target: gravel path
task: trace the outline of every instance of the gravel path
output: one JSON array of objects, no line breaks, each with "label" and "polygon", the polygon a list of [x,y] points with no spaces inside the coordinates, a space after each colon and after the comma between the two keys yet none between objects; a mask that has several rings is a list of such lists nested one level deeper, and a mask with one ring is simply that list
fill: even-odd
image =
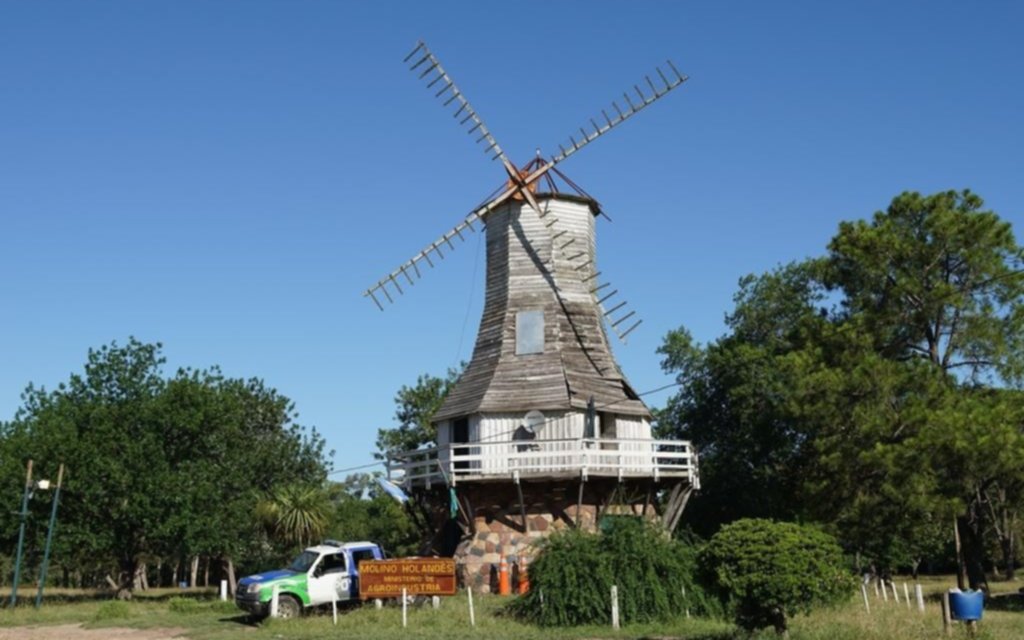
[{"label": "gravel path", "polygon": [[169,640],[182,637],[186,630],[181,628],[153,629],[110,628],[90,629],[84,629],[78,624],[66,624],[64,625],[16,627],[10,628],[0,628],[0,640],[105,640],[109,639],[122,640]]}]

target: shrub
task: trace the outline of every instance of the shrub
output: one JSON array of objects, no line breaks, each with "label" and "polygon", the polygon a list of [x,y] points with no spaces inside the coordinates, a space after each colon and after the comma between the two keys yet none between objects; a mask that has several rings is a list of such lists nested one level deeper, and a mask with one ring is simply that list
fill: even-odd
[{"label": "shrub", "polygon": [[541,625],[572,626],[610,621],[610,587],[617,584],[619,596],[620,619],[624,622],[664,621],[678,616],[687,608],[696,614],[717,612],[716,602],[706,596],[694,579],[696,554],[692,547],[667,538],[662,530],[634,518],[614,518],[602,535],[570,530],[552,535],[544,541],[537,557],[529,566],[530,592],[511,603],[511,609],[516,615]]},{"label": "shrub", "polygon": [[119,600],[110,600],[101,604],[94,615],[94,621],[100,621],[125,618],[130,617],[131,613],[131,607],[127,602]]},{"label": "shrub", "polygon": [[820,530],[811,527],[760,519],[744,519],[723,527],[702,551],[700,561],[710,585],[735,618],[737,624],[749,630],[771,626],[779,633],[785,633],[787,626],[787,617],[799,613],[806,613],[817,607],[833,605],[848,599],[855,588],[855,579],[845,567],[841,550],[833,538]]}]

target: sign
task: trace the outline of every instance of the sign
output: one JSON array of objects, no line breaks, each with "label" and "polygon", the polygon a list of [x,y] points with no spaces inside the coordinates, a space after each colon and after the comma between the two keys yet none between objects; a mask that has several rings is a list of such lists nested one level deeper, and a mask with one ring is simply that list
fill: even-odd
[{"label": "sign", "polygon": [[451,558],[409,558],[385,560],[364,560],[359,563],[359,595],[360,599],[401,597],[404,588],[408,595],[452,595],[456,594],[455,561]]}]

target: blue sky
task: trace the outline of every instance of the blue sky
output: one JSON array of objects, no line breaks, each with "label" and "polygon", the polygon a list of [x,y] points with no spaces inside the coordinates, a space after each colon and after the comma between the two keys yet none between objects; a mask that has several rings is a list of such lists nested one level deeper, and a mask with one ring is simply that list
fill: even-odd
[{"label": "blue sky", "polygon": [[[0,419],[12,416],[28,381],[52,387],[82,366],[88,348],[133,336],[164,343],[169,373],[179,366],[221,365],[228,375],[262,377],[296,402],[302,423],[322,430],[340,468],[370,462],[377,427],[392,425],[394,392],[423,372],[439,373],[470,356],[482,300],[483,255],[475,235],[383,314],[360,292],[462,218],[503,176],[401,63],[418,38],[426,39],[515,162],[523,163],[540,147],[546,154],[667,57],[692,78],[686,85],[559,167],[601,201],[614,221],[598,223],[600,266],[645,321],[616,355],[638,391],[669,383],[655,351],[666,331],[684,324],[704,342],[719,335],[739,277],[821,252],[840,221],[868,216],[901,191],[971,187],[1022,234],[1024,198],[1024,57],[1022,4],[1009,2],[695,3],[14,2],[0,3]],[[649,397],[657,407],[668,392]]]}]

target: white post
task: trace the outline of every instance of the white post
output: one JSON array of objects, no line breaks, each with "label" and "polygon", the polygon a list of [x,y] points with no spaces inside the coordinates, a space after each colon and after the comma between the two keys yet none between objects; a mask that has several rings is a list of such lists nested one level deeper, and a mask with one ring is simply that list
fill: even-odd
[{"label": "white post", "polygon": [[333,623],[336,627],[337,623],[337,595],[336,592],[332,598],[332,613]]},{"label": "white post", "polygon": [[881,591],[883,596],[883,600],[888,603],[888,587],[883,580],[881,583]]},{"label": "white post", "polygon": [[892,586],[893,593],[894,597],[894,602],[898,604],[899,602],[899,596],[897,588],[895,581],[893,581],[891,586]]},{"label": "white post", "polygon": [[685,610],[685,614],[687,618],[691,617],[686,596],[686,592],[685,585],[681,587],[682,596],[684,603]]},{"label": "white post", "polygon": [[472,587],[468,587],[467,590],[470,622],[471,626],[475,628],[475,613],[474,608],[472,591]]},{"label": "white post", "polygon": [[911,609],[911,603],[910,599],[908,585],[904,580],[903,586],[904,596],[906,605],[908,609]]},{"label": "white post", "polygon": [[876,595],[876,599],[878,599],[880,595],[879,592],[878,579],[872,581],[872,584],[874,588],[874,591]]},{"label": "white post", "polygon": [[407,589],[403,587],[402,594],[402,624],[403,628],[407,628]]},{"label": "white post", "polygon": [[436,610],[440,608],[440,597],[435,595],[436,596],[432,596],[431,602],[432,604],[432,608]]},{"label": "white post", "polygon": [[279,585],[274,585],[272,589],[272,595],[270,605],[270,617],[275,619],[278,615],[279,601]]},{"label": "white post", "polygon": [[382,609],[383,607],[383,601],[378,598],[374,600],[374,605],[376,609]]},{"label": "white post", "polygon": [[611,589],[611,614],[612,628],[617,630],[620,629],[619,614],[619,608],[617,586],[612,584]]},{"label": "white post", "polygon": [[220,601],[226,601],[227,599],[228,585],[227,580],[220,580]]},{"label": "white post", "polygon": [[924,613],[925,609],[925,603],[924,603],[922,586],[918,582],[915,585],[915,594],[919,611]]},{"label": "white post", "polygon": [[861,585],[861,589],[866,610],[870,615],[870,607],[867,592],[866,585],[862,583]]}]

